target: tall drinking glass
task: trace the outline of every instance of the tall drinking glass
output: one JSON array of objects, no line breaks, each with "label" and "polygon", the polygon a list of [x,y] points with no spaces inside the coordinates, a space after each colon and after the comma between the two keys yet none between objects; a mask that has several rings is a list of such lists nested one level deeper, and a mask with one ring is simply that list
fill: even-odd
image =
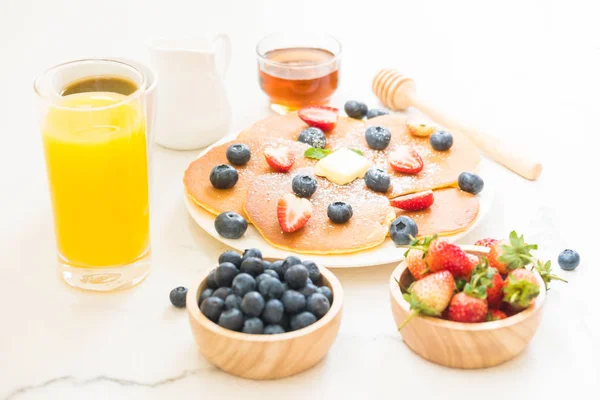
[{"label": "tall drinking glass", "polygon": [[128,64],[113,60],[90,59],[69,62],[51,68],[36,79],[34,88],[39,100],[41,134],[44,147],[50,195],[53,208],[54,225],[60,273],[69,285],[87,290],[108,291],[130,287],[142,281],[150,271],[150,256],[148,172],[144,94],[146,83],[142,72]]}]

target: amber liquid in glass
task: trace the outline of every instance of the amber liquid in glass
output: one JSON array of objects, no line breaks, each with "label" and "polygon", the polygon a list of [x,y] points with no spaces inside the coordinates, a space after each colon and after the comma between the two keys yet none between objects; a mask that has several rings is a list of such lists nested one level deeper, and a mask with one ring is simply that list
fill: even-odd
[{"label": "amber liquid in glass", "polygon": [[334,61],[335,55],[326,50],[317,48],[286,48],[266,52],[264,57],[273,63],[265,62],[259,69],[259,77],[261,89],[270,97],[270,101],[274,105],[293,110],[309,105],[327,104],[338,85],[338,63]]}]

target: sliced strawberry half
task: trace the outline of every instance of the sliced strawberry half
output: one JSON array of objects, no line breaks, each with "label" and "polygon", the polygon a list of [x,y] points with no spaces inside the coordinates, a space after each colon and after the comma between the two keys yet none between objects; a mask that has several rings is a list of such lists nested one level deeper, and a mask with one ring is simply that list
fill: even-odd
[{"label": "sliced strawberry half", "polygon": [[417,211],[424,210],[430,207],[434,202],[434,196],[432,190],[426,190],[428,191],[419,192],[403,196],[390,200],[390,204],[394,207],[404,210],[409,211]]},{"label": "sliced strawberry half", "polygon": [[299,110],[298,115],[302,120],[310,126],[318,128],[325,132],[328,132],[334,129],[336,125],[338,117],[338,109],[333,107],[323,106],[309,106]]},{"label": "sliced strawberry half", "polygon": [[279,223],[283,231],[287,233],[294,232],[302,228],[309,220],[312,214],[312,205],[308,199],[298,197],[290,193],[286,193],[283,197],[279,199],[277,206],[277,215]]},{"label": "sliced strawberry half", "polygon": [[388,155],[388,161],[393,169],[396,171],[407,174],[415,174],[419,172],[423,169],[423,163],[422,159],[415,149],[410,146],[403,145],[398,147]]},{"label": "sliced strawberry half", "polygon": [[268,164],[276,171],[281,172],[288,172],[294,164],[295,160],[295,155],[287,146],[271,147],[269,146],[264,149],[264,155]]}]

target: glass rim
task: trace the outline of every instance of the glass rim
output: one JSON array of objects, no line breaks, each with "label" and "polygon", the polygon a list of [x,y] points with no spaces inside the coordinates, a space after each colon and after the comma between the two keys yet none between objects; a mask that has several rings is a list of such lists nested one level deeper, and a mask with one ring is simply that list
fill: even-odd
[{"label": "glass rim", "polygon": [[[272,37],[280,35],[288,35],[291,33],[281,32],[274,32],[262,37],[257,44],[255,48],[256,56],[261,60],[269,64],[276,66],[285,67],[285,68],[299,70],[299,69],[312,68],[322,66],[335,62],[341,57],[343,50],[341,42],[334,36],[330,34],[322,32],[316,33],[315,34],[326,37],[333,40],[337,45],[339,50],[333,54],[333,58],[329,60],[315,64],[295,66],[290,66],[290,64],[283,63],[266,58],[259,50],[259,46],[266,40]],[[282,49],[286,47],[281,47]]]},{"label": "glass rim", "polygon": [[72,107],[59,104],[52,104],[53,109],[54,108],[65,110],[81,112],[100,111],[118,107],[131,101],[140,96],[141,93],[145,92],[147,83],[145,74],[137,67],[126,62],[120,60],[108,58],[85,58],[65,62],[55,65],[47,69],[35,78],[33,85],[34,91],[39,98],[44,99],[49,99],[50,96],[44,95],[38,90],[40,80],[52,71],[62,67],[74,64],[86,62],[105,62],[122,65],[130,68],[138,74],[141,78],[141,83],[135,91],[116,103],[108,105],[95,107],[85,108]]}]

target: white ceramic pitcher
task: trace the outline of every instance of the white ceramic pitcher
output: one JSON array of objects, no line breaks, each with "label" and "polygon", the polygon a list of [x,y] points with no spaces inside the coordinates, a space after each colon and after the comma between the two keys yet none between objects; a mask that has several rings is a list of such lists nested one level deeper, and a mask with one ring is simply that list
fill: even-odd
[{"label": "white ceramic pitcher", "polygon": [[157,112],[155,118],[155,141],[161,146],[177,150],[186,150],[197,149],[208,146],[227,134],[231,118],[231,108],[223,83],[223,78],[231,58],[231,43],[228,35],[220,34],[213,37],[202,37],[190,39],[155,39],[150,41],[151,63],[156,70],[160,79],[160,87],[157,98]]}]

